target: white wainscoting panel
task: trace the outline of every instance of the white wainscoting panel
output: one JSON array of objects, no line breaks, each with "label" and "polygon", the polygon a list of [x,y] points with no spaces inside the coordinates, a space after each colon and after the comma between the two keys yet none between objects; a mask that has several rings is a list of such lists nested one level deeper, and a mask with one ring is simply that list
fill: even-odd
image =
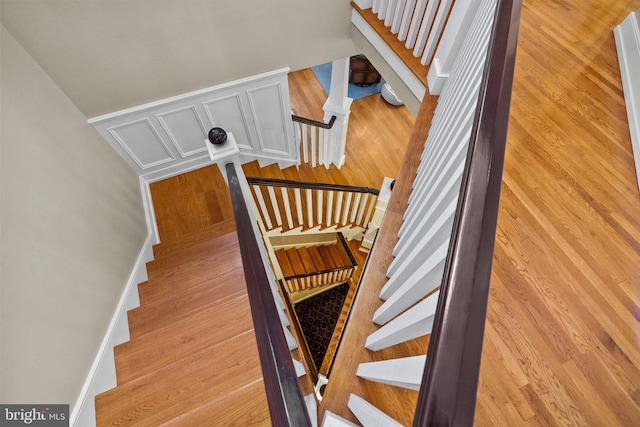
[{"label": "white wainscoting panel", "polygon": [[[286,112],[291,110],[282,110],[285,108],[282,96],[283,91],[281,83],[273,83],[252,89],[247,91],[248,99],[255,122],[260,151],[278,156],[289,156],[289,147],[286,140],[287,123],[286,118],[291,116]],[[278,104],[273,102],[279,98]],[[274,108],[274,105],[279,105],[279,108]]]},{"label": "white wainscoting panel", "polygon": [[214,127],[221,127],[235,136],[243,161],[259,160],[262,165],[278,162],[281,166],[297,164],[298,156],[293,131],[287,76],[289,69],[285,68],[212,87],[93,118],[88,121],[122,157],[137,174],[150,182],[188,171],[212,163],[206,148],[208,130]]}]

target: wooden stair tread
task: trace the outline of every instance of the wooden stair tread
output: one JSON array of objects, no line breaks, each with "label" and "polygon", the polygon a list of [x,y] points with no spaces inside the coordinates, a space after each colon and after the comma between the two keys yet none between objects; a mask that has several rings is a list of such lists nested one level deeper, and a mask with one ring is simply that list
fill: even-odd
[{"label": "wooden stair tread", "polygon": [[186,318],[155,330],[141,337],[136,338],[115,347],[114,352],[116,361],[118,384],[124,384],[206,348],[252,330],[253,326],[249,304],[248,297],[244,295],[222,303],[212,304]]},{"label": "wooden stair tread", "polygon": [[236,229],[234,219],[228,219],[219,222],[214,225],[197,230],[173,239],[169,239],[161,242],[153,247],[154,256],[158,259],[167,255],[172,255],[184,249],[192,249],[194,245],[234,232]]},{"label": "wooden stair tread", "polygon": [[212,304],[218,304],[237,297],[246,293],[246,285],[244,281],[242,268],[236,268],[218,276],[201,282],[183,291],[172,292],[171,297],[142,305],[128,312],[130,335],[132,339],[140,336],[179,320],[197,310]]},{"label": "wooden stair tread", "polygon": [[271,426],[269,410],[263,380],[261,379],[250,384],[208,404],[171,420],[167,425],[174,427],[189,427],[210,425],[214,419],[216,425],[225,426]]},{"label": "wooden stair tread", "polygon": [[237,233],[233,232],[225,235],[201,242],[167,256],[152,261],[147,264],[148,276],[151,279],[168,275],[174,275],[177,268],[187,268],[193,265],[197,265],[204,260],[223,254],[229,254],[233,255],[235,251],[228,250],[238,245]]},{"label": "wooden stair tread", "polygon": [[236,247],[231,246],[222,251],[211,251],[198,255],[197,259],[191,259],[175,266],[173,269],[167,269],[164,274],[152,278],[138,286],[140,301],[142,305],[160,301],[178,292],[186,291],[192,287],[201,285],[210,279],[242,267],[242,261],[236,242]]},{"label": "wooden stair tread", "polygon": [[289,277],[295,275],[293,267],[290,262],[286,249],[280,249],[275,251],[276,256],[284,277]]},{"label": "wooden stair tread", "polygon": [[297,251],[299,255],[303,265],[304,273],[313,273],[324,269],[325,268],[320,268],[315,264],[323,265],[319,259],[316,263],[312,257],[310,253],[310,249],[305,247],[301,248],[298,248]]},{"label": "wooden stair tread", "polygon": [[294,274],[292,275],[297,275],[306,273],[303,262],[302,261],[300,255],[296,249],[288,249],[287,254],[288,258],[293,269]]},{"label": "wooden stair tread", "polygon": [[229,391],[254,382],[262,377],[254,333],[251,331],[244,334],[214,345],[130,382],[101,394],[96,397],[96,418],[99,426],[144,425],[159,425],[200,406],[225,396]]}]

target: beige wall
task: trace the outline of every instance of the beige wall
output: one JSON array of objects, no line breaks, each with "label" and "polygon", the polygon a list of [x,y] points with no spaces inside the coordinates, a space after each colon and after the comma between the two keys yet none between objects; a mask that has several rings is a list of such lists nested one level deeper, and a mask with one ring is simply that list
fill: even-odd
[{"label": "beige wall", "polygon": [[2,23],[88,118],[283,67],[295,70],[346,57],[357,53],[350,37],[350,3],[346,0],[265,0],[249,2],[234,0],[2,0]]},{"label": "beige wall", "polygon": [[86,122],[86,118],[3,27],[1,45],[1,102],[0,165],[1,177],[0,254],[1,258],[0,357],[0,403],[75,403],[147,233],[138,179],[123,161]]}]

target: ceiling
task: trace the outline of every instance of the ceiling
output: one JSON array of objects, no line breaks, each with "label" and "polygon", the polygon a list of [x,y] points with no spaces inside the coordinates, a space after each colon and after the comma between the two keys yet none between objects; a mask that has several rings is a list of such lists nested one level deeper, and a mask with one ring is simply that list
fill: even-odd
[{"label": "ceiling", "polygon": [[289,67],[294,70],[355,54],[355,48],[350,38],[350,3],[343,0],[264,0],[250,3],[230,0],[0,0],[0,14],[2,24],[88,118],[283,67]]}]

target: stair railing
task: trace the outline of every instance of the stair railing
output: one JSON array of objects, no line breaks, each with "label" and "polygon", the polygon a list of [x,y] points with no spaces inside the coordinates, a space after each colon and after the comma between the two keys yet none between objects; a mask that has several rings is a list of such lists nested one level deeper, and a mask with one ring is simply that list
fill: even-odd
[{"label": "stair railing", "polygon": [[310,163],[312,167],[316,167],[316,165],[321,164],[328,167],[331,162],[332,133],[331,131],[336,120],[336,116],[332,116],[328,124],[296,115],[292,115],[293,122],[298,124],[300,135],[300,156],[301,162]]},{"label": "stair railing", "polygon": [[250,305],[271,420],[273,425],[295,427],[312,425],[294,366],[276,302],[277,289],[273,275],[270,271],[268,258],[255,221],[246,203],[241,182],[234,163],[228,163],[225,167],[230,191]]},{"label": "stair railing", "polygon": [[[378,351],[431,333],[427,353],[398,359],[390,359],[360,364],[356,375],[364,379],[419,391],[413,422],[414,426],[469,426],[473,424],[501,184],[521,5],[519,0],[481,0],[474,19],[434,113],[401,226],[397,235],[398,241],[392,252],[394,258],[385,274],[388,278],[380,293],[383,302],[373,315],[373,322],[381,326],[367,338],[365,348]],[[371,403],[352,393],[348,405],[356,416],[373,413],[393,424],[375,395],[365,396]]]},{"label": "stair railing", "polygon": [[[247,177],[247,181],[250,185],[266,230],[268,234],[272,231],[286,232],[294,229],[307,230],[315,228],[320,231],[333,227],[338,231],[343,228],[355,228],[363,233],[372,218],[379,190],[367,187],[362,187],[265,178]],[[350,234],[344,231],[349,239],[353,238],[360,239],[362,235]],[[276,188],[280,189],[280,198],[276,194]]]},{"label": "stair railing", "polygon": [[492,263],[507,135],[521,5],[519,0],[499,0],[495,17],[476,110],[449,250],[445,267],[439,304],[436,314],[413,426],[454,425],[473,425]]}]

